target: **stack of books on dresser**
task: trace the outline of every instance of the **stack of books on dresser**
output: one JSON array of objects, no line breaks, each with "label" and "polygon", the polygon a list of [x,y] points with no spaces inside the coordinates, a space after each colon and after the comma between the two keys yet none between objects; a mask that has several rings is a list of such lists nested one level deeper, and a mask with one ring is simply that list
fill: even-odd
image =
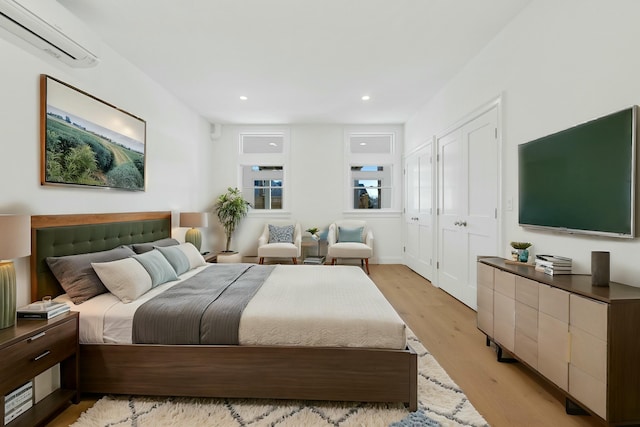
[{"label": "stack of books on dresser", "polygon": [[5,413],[4,421],[4,425],[6,425],[23,413],[32,407],[33,401],[33,382],[29,380],[29,382],[18,388],[4,397],[4,415]]},{"label": "stack of books on dresser", "polygon": [[572,274],[572,259],[570,258],[553,255],[536,255],[535,264],[535,270],[543,272],[550,275]]},{"label": "stack of books on dresser", "polygon": [[67,304],[53,301],[45,303],[41,301],[37,301],[26,306],[20,307],[17,311],[17,317],[20,319],[25,319],[46,320],[70,311],[70,307]]}]

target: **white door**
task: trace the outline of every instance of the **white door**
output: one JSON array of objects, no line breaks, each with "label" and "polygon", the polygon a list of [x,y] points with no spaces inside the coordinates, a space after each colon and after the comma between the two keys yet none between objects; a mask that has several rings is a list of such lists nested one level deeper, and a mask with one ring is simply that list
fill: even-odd
[{"label": "white door", "polygon": [[433,248],[434,244],[433,227],[433,180],[432,143],[428,143],[406,158],[405,163],[406,188],[405,223],[405,263],[416,272],[429,280],[432,280],[433,264]]},{"label": "white door", "polygon": [[473,309],[477,309],[476,292],[476,260],[478,255],[498,255],[498,226],[499,158],[497,128],[497,106],[437,139],[438,163],[438,200],[437,237],[438,254],[437,285]]}]

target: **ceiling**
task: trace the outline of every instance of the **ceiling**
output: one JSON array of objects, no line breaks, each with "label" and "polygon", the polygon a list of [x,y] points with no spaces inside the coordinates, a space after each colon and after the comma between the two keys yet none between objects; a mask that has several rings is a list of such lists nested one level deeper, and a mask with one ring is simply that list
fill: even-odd
[{"label": "ceiling", "polygon": [[[524,8],[529,0],[166,0],[58,0],[79,17],[116,51],[194,110],[213,123],[348,123],[352,124],[403,123],[424,104]],[[369,95],[371,99],[363,102],[362,95]]]}]

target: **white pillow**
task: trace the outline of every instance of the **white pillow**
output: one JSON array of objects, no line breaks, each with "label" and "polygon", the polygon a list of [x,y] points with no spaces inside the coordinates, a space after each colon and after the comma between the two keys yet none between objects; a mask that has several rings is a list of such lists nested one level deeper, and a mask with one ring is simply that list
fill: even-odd
[{"label": "white pillow", "polygon": [[197,248],[191,243],[187,242],[179,245],[178,248],[184,252],[188,259],[190,266],[190,270],[200,266],[206,265],[206,262],[203,257],[199,252]]},{"label": "white pillow", "polygon": [[124,303],[129,303],[136,299],[151,289],[152,285],[151,277],[147,271],[138,261],[133,258],[127,258],[109,262],[91,264],[96,273],[107,289]]}]

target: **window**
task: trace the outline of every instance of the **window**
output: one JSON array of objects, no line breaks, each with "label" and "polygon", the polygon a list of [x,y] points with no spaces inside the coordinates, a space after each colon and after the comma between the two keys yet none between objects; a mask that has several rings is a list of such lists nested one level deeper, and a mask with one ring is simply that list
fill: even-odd
[{"label": "window", "polygon": [[250,202],[253,208],[252,212],[262,212],[266,213],[273,210],[283,211],[287,203],[286,179],[287,167],[289,134],[287,130],[256,130],[252,129],[239,132],[239,149],[240,177],[243,196]]},{"label": "window", "polygon": [[251,204],[254,209],[282,209],[283,193],[283,166],[267,166],[253,165],[251,166],[243,166],[243,187],[242,191],[244,196]]},{"label": "window", "polygon": [[386,209],[390,208],[390,197],[391,193],[390,180],[390,166],[351,166],[351,174],[353,185],[353,209]]},{"label": "window", "polygon": [[401,179],[399,175],[401,170],[399,165],[400,159],[395,146],[396,131],[374,132],[347,132],[345,134],[345,150],[348,172],[347,211],[360,212],[366,209],[371,212],[392,211],[400,211],[400,187]]}]

